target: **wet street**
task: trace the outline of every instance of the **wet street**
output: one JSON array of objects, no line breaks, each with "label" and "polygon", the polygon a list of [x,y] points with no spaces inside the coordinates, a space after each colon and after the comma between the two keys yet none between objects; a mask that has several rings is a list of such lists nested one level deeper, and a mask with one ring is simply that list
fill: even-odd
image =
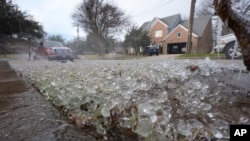
[{"label": "wet street", "polygon": [[14,70],[12,69],[7,61],[0,61],[0,125],[0,140],[3,141],[65,141],[74,140],[83,141],[96,140],[86,132],[82,131],[81,129],[74,126],[57,111],[52,105],[29,84],[25,81],[19,78]]}]

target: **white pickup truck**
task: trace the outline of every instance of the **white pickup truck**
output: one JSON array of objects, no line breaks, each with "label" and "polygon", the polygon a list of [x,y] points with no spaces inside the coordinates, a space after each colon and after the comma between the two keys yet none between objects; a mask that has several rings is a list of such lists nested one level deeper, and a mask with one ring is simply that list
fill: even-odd
[{"label": "white pickup truck", "polygon": [[[233,34],[224,35],[226,36],[221,36],[219,44],[219,47],[218,45],[214,48],[216,53],[217,52],[219,51],[220,53],[224,53],[227,59],[241,59],[242,57],[241,49],[239,45],[238,46],[238,42],[236,42],[236,38],[234,34],[232,33]],[[234,48],[234,46],[235,46],[237,47]],[[235,52],[234,50],[235,49]]]}]

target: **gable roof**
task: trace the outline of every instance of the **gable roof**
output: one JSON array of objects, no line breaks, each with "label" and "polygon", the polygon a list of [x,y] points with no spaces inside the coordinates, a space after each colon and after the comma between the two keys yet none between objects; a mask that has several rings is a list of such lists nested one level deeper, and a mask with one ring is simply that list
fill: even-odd
[{"label": "gable roof", "polygon": [[[185,30],[187,32],[188,32],[188,28],[187,28],[180,24],[179,24],[165,37],[164,37],[162,41],[166,40],[168,37],[172,35],[172,33],[176,32],[174,31],[177,30],[179,27]],[[196,35],[193,31],[192,35],[195,37],[199,37],[200,36]]]},{"label": "gable roof", "polygon": [[[200,16],[196,18],[194,18],[193,27],[193,33],[194,33],[200,37],[203,35],[204,31],[205,30],[207,25],[211,18],[211,16],[209,15],[203,15],[205,16]],[[186,28],[188,29],[189,21],[190,20],[183,20],[180,24]]]},{"label": "gable roof", "polygon": [[[158,20],[162,22],[168,26],[170,32],[163,40],[167,39],[168,37],[179,25],[184,29],[188,31],[189,20],[181,20],[181,18],[180,14],[175,14],[177,15],[174,15],[159,19],[160,18],[154,18],[152,21],[144,22],[140,28],[142,28],[144,30],[150,30],[150,29],[152,25],[155,21],[156,20]],[[201,16],[194,18],[193,27],[193,32],[192,34],[197,37],[202,37],[203,34],[207,26],[207,25],[211,19],[211,15],[204,15],[202,16]]]},{"label": "gable roof", "polygon": [[175,21],[180,22],[176,20],[179,20],[177,19],[181,20],[181,18],[180,14],[175,14],[177,15],[168,16],[170,17],[161,18],[160,20],[166,24],[170,27],[176,26],[174,24],[177,22]]},{"label": "gable roof", "polygon": [[148,22],[144,22],[141,26],[140,28],[144,30],[145,30],[147,26],[150,22],[149,20]]},{"label": "gable roof", "polygon": [[165,24],[169,27],[171,28],[177,25],[179,21],[177,20],[181,20],[181,18],[180,14],[175,14],[177,15],[174,15],[162,18],[155,18],[151,21],[144,22],[140,28],[142,28],[144,30],[149,30],[148,28],[150,24],[152,24],[156,19],[159,20]]}]

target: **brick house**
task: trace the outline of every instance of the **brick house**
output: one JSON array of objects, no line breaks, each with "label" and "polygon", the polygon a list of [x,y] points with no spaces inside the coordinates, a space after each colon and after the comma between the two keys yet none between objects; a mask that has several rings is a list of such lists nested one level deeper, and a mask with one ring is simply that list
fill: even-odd
[{"label": "brick house", "polygon": [[[155,44],[162,48],[162,53],[164,54],[177,53],[185,53],[186,49],[187,42],[188,36],[188,27],[189,21],[187,20],[181,20],[180,14],[176,14],[178,15],[175,15],[160,19],[159,18],[155,18],[150,22],[146,22],[140,27],[144,30],[148,31],[150,35],[152,40],[151,44]],[[202,16],[195,18],[194,19],[193,31],[192,38],[192,47],[191,52],[194,53],[207,53],[211,51],[213,46],[212,41],[212,27],[211,16],[206,15],[208,16]]]},{"label": "brick house", "polygon": [[148,31],[150,35],[151,39],[151,44],[155,44],[159,46],[162,46],[162,42],[165,37],[180,23],[181,19],[181,18],[180,14],[176,14],[178,15],[173,15],[168,17],[162,18],[161,19],[156,17],[151,21],[150,22],[146,22],[140,27],[144,30]]}]

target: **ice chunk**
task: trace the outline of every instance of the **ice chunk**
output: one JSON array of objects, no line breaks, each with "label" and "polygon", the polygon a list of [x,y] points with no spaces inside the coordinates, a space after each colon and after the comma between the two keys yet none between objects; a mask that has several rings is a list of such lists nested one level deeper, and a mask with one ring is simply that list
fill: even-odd
[{"label": "ice chunk", "polygon": [[223,134],[222,131],[221,131],[217,129],[214,129],[211,131],[214,136],[215,137],[219,139],[223,138]]},{"label": "ice chunk", "polygon": [[106,107],[108,106],[103,106],[101,110],[101,113],[103,117],[110,117],[110,108]]},{"label": "ice chunk", "polygon": [[203,102],[201,104],[200,102],[199,108],[202,110],[207,111],[211,109],[212,107],[210,104]]},{"label": "ice chunk", "polygon": [[161,110],[162,111],[164,120],[163,119],[162,123],[167,124],[170,120],[172,116],[172,107],[168,106],[164,106]]},{"label": "ice chunk", "polygon": [[214,113],[207,113],[208,117],[210,118],[214,118],[215,117]]},{"label": "ice chunk", "polygon": [[240,119],[239,123],[241,124],[245,124],[249,123],[249,118],[243,115],[240,117]]},{"label": "ice chunk", "polygon": [[121,126],[127,128],[131,128],[132,126],[132,124],[130,118],[131,117],[125,116],[121,118],[120,122],[119,122]]},{"label": "ice chunk", "polygon": [[191,125],[186,123],[184,120],[180,119],[179,121],[178,119],[178,125],[177,123],[179,133],[183,135],[188,136],[192,135],[191,128],[192,130],[192,126]]},{"label": "ice chunk", "polygon": [[150,118],[148,117],[140,117],[139,119],[138,117],[137,127],[136,125],[136,130],[135,130],[137,134],[138,134],[144,137],[147,137],[152,133],[153,125]]}]

